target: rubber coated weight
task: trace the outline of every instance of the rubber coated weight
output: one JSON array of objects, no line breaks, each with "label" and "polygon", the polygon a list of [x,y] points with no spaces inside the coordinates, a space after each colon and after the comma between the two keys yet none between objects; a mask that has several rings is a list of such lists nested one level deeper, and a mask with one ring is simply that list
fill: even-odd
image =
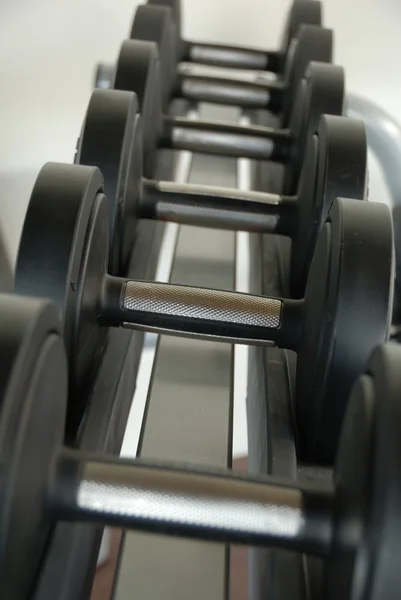
[{"label": "rubber coated weight", "polygon": [[0,586],[3,597],[18,600],[27,597],[41,560],[52,521],[43,518],[47,484],[55,450],[64,437],[67,379],[66,360],[56,310],[48,301],[3,295],[0,298],[0,352],[2,357],[0,371],[0,461],[2,466],[0,504]]},{"label": "rubber coated weight", "polygon": [[[197,102],[200,101],[241,106],[245,108],[264,108],[282,115],[282,126],[288,126],[294,95],[308,65],[312,61],[332,63],[332,31],[309,25],[302,26],[296,39],[290,48],[285,65],[283,81],[267,82],[262,79],[254,82],[241,81],[237,79],[222,79],[216,76],[207,77],[188,73],[184,70],[178,72],[174,60],[175,51],[171,48],[173,40],[171,10],[167,8],[141,5],[138,10],[137,16],[132,28],[131,37],[140,40],[153,41],[158,44],[160,55],[160,66],[162,81],[162,96],[166,108],[166,100],[175,97]],[[110,74],[110,68],[101,64],[97,69],[95,84],[98,87],[113,87],[113,78]],[[105,81],[109,77],[109,84]]]},{"label": "rubber coated weight", "polygon": [[160,62],[161,89],[163,98],[163,106],[167,106],[173,93],[176,74],[177,60],[177,54],[174,35],[175,31],[172,19],[172,11],[167,8],[153,7],[142,5],[137,7],[129,38],[158,43]]},{"label": "rubber coated weight", "polygon": [[[225,104],[231,103],[224,90],[219,100],[218,94],[213,97],[197,96],[196,83],[200,81],[205,81],[209,79],[187,76],[177,77],[177,65],[173,63],[177,52],[173,46],[174,39],[171,10],[167,8],[143,5],[137,8],[130,35],[131,39],[138,39],[157,42],[160,54],[160,66],[163,83],[163,98],[180,97],[190,100],[207,100]],[[264,107],[282,114],[283,125],[287,125],[291,111],[295,93],[308,65],[311,61],[332,62],[333,44],[332,31],[311,25],[303,25],[290,46],[286,59],[283,74],[283,82],[279,85],[275,82],[261,82],[257,88],[268,93]],[[210,78],[211,85],[225,81],[218,78]],[[231,81],[227,78],[228,86]],[[235,99],[233,103],[238,104]]]},{"label": "rubber coated weight", "polygon": [[[280,59],[283,59],[288,49],[292,39],[296,36],[299,28],[303,24],[322,25],[322,7],[321,2],[314,0],[297,0],[292,4],[288,14],[282,35],[281,50],[266,53],[266,67],[275,67],[274,72],[280,72]],[[182,40],[181,36],[182,26],[182,5],[180,0],[148,0],[147,4],[153,6],[161,6],[170,7],[172,11],[176,40],[177,48],[179,48],[178,56],[178,60],[191,60],[191,47],[200,45],[196,42],[190,42]],[[238,49],[227,46],[218,46],[229,54],[230,49],[235,51]],[[263,52],[254,51],[258,54],[263,54]],[[213,47],[215,46],[206,44],[205,46]],[[247,68],[244,64],[240,68]],[[248,52],[253,53],[252,48]],[[228,63],[222,66],[230,66]],[[204,62],[208,64],[205,58]],[[273,56],[276,60],[272,60]],[[273,61],[273,65],[269,64]]]},{"label": "rubber coated weight", "polygon": [[[0,505],[0,580],[5,598],[24,600],[31,590],[51,526],[60,520],[87,522],[212,541],[278,548],[318,556],[323,560],[324,576],[323,595],[329,599],[348,598],[360,600],[398,599],[400,586],[398,555],[400,532],[399,507],[401,499],[401,348],[391,344],[376,349],[364,374],[357,380],[349,399],[334,474],[334,485],[329,487],[318,480],[299,485],[290,480],[235,475],[225,471],[190,470],[184,466],[98,456],[67,449],[62,446],[66,399],[66,361],[55,314],[47,303],[9,298],[0,300],[0,315],[7,328],[0,327],[0,352],[9,358],[0,375],[0,456],[3,466]],[[125,501],[121,501],[122,485]],[[99,503],[99,491],[104,502]]]},{"label": "rubber coated weight", "polygon": [[[312,262],[305,297],[302,342],[297,360],[297,381],[296,390],[298,421],[302,433],[303,451],[306,457],[328,463],[333,460],[343,420],[348,395],[357,375],[363,371],[373,348],[388,338],[392,309],[394,273],[392,220],[389,212],[378,203],[343,200],[339,202],[335,201],[328,220],[319,238]],[[375,223],[375,235],[372,237],[372,223]]]},{"label": "rubber coated weight", "polygon": [[281,49],[281,53],[284,58],[289,49],[292,40],[297,36],[299,29],[302,25],[312,25],[321,26],[323,21],[322,14],[322,2],[315,0],[294,0],[289,11],[282,36]]},{"label": "rubber coated weight", "polygon": [[[103,181],[99,170],[91,167],[63,164],[49,163],[41,169],[32,192],[26,216],[18,253],[18,266],[16,276],[16,290],[23,295],[52,298],[58,308],[61,318],[69,365],[69,388],[72,399],[71,411],[81,410],[78,399],[82,397],[101,358],[106,340],[107,330],[96,327],[93,318],[100,300],[89,285],[82,291],[81,280],[87,276],[84,262],[85,250],[90,242],[88,236],[94,199],[103,192]],[[106,230],[98,258],[104,268],[108,258],[108,231]]]},{"label": "rubber coated weight", "polygon": [[335,486],[337,490],[336,517],[334,522],[331,559],[325,563],[325,572],[323,596],[329,600],[344,598],[378,600],[382,598],[395,599],[399,597],[400,579],[398,556],[400,530],[399,509],[401,497],[401,350],[397,345],[389,344],[376,349],[369,362],[366,375],[357,384],[350,400],[334,477]]},{"label": "rubber coated weight", "polygon": [[[345,94],[344,71],[341,67],[315,62],[310,63],[297,93],[297,101],[294,106],[288,130],[265,128],[251,128],[237,127],[234,132],[236,137],[232,136],[233,129],[232,125],[198,122],[171,118],[162,114],[157,46],[147,42],[129,40],[122,43],[116,69],[115,88],[136,92],[138,96],[143,122],[145,144],[144,151],[144,167],[146,176],[151,176],[154,172],[157,148],[166,147],[234,156],[231,146],[236,146],[237,155],[246,156],[251,150],[250,158],[287,163],[285,174],[284,187],[285,193],[295,193],[304,156],[304,152],[308,136],[315,131],[322,114],[342,114]],[[234,141],[229,146],[227,141],[219,145],[219,135],[231,135]],[[238,147],[238,137],[248,135],[251,141],[247,138],[244,146]],[[262,153],[254,155],[255,145],[259,148],[262,142]]]},{"label": "rubber coated weight", "polygon": [[[362,122],[342,117],[326,116],[322,118],[316,135],[311,137],[308,149],[305,154],[303,170],[297,194],[291,197],[262,194],[240,194],[236,200],[232,190],[207,186],[178,185],[142,179],[141,151],[143,138],[139,120],[134,115],[137,105],[136,98],[128,93],[108,90],[95,90],[92,95],[81,136],[89,150],[86,154],[86,162],[102,169],[105,165],[105,189],[115,190],[115,174],[119,172],[118,162],[124,160],[119,149],[124,147],[126,155],[131,156],[129,184],[119,202],[114,193],[108,197],[110,212],[110,256],[122,256],[121,245],[124,239],[134,239],[136,219],[141,218],[157,219],[201,226],[274,233],[290,236],[292,240],[291,282],[293,295],[298,298],[303,296],[318,233],[322,228],[336,196],[348,196],[362,200],[366,198],[367,144],[365,128]],[[124,274],[124,263],[111,262],[110,274]],[[112,139],[108,134],[116,122],[120,124]],[[120,216],[121,207],[125,207],[125,219]]]},{"label": "rubber coated weight", "polygon": [[[113,274],[122,273],[129,260],[136,233],[136,207],[131,204],[137,193],[138,179],[142,174],[142,145],[139,151],[133,143],[135,132],[139,125],[138,103],[137,98],[128,92],[120,91],[114,93],[112,105],[108,100],[109,90],[97,90],[91,97],[79,140],[75,160],[77,164],[99,167],[104,177],[104,190],[109,203],[110,246],[109,259],[109,272]],[[137,170],[140,176],[134,175]],[[118,239],[118,243],[113,242]]]},{"label": "rubber coated weight", "polygon": [[[53,186],[52,203],[70,187],[68,195],[79,225],[81,213],[88,215],[80,261],[74,246],[74,260],[81,265],[76,295],[72,297],[70,312],[76,316],[70,323],[70,342],[79,339],[75,345],[85,350],[88,364],[91,352],[97,351],[97,339],[111,326],[123,326],[141,330],[234,343],[275,345],[295,350],[298,356],[296,405],[305,456],[331,463],[334,459],[347,395],[374,347],[386,339],[388,332],[394,266],[391,212],[386,205],[354,200],[335,200],[327,223],[320,236],[310,271],[305,300],[297,300],[260,297],[237,293],[128,280],[107,274],[108,239],[107,200],[99,190],[99,173],[77,165],[55,166],[49,165],[39,174],[40,187],[46,191],[43,202],[34,197],[25,221],[16,271],[16,291],[34,295],[43,295],[44,274],[48,273],[48,257],[52,256],[53,236],[61,235],[62,222],[54,218],[54,211],[47,206],[48,190]],[[46,294],[63,306],[67,301],[60,297],[60,286],[46,279]],[[69,183],[64,175],[61,192],[54,173],[68,174]],[[68,348],[70,360],[80,362],[82,356]],[[39,215],[42,223],[40,231],[33,229]],[[34,250],[33,235],[42,239]],[[27,256],[26,235],[32,252]],[[371,235],[371,222],[375,222],[375,236]],[[82,177],[87,177],[87,186],[82,186]],[[71,365],[72,373],[78,373],[77,366]],[[335,386],[341,393],[333,398]],[[52,235],[44,234],[51,229]]]}]

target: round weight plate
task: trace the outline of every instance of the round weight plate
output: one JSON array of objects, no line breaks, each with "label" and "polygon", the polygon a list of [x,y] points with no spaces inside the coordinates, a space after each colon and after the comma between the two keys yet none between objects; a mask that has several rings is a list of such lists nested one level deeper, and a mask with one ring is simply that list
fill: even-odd
[{"label": "round weight plate", "polygon": [[[333,204],[329,217],[331,233],[331,257],[324,302],[317,319],[312,309],[317,303],[316,294],[321,296],[322,276],[315,264],[321,260],[316,249],[306,290],[303,336],[298,354],[296,399],[301,443],[305,456],[319,463],[333,464],[349,393],[358,376],[363,372],[373,348],[387,339],[391,318],[394,270],[392,217],[389,208],[383,204],[346,199],[336,199]],[[375,223],[373,236],[371,223]]]},{"label": "round weight plate", "polygon": [[367,576],[365,549],[363,545],[364,526],[371,495],[371,480],[370,476],[374,422],[375,392],[372,378],[364,375],[358,379],[349,398],[341,435],[334,474],[335,494],[333,534],[330,556],[324,563],[324,589],[322,597],[331,599],[348,598],[355,600],[360,597],[358,593],[358,578],[361,584]]},{"label": "round weight plate", "polygon": [[[41,169],[32,192],[23,228],[16,266],[15,281],[16,291],[24,295],[50,298],[55,302],[62,320],[63,332],[69,364],[70,380],[70,393],[73,404],[69,404],[69,418],[76,409],[78,413],[83,408],[78,404],[82,398],[83,388],[89,384],[91,375],[102,355],[107,327],[93,335],[94,324],[89,327],[84,327],[84,318],[92,317],[90,301],[83,312],[84,317],[76,309],[82,304],[80,278],[89,222],[95,198],[102,190],[103,183],[100,171],[96,168],[76,165],[49,163]],[[99,261],[103,261],[104,252],[108,256],[108,234],[103,240],[103,248],[99,255]]]},{"label": "round weight plate", "polygon": [[283,76],[286,87],[282,115],[282,125],[287,126],[290,120],[293,104],[296,99],[296,95],[299,84],[304,76],[308,66],[311,61],[330,63],[332,62],[333,46],[333,35],[331,30],[311,25],[302,25],[296,38],[291,43],[288,52],[284,74]]},{"label": "round weight plate", "polygon": [[282,36],[281,50],[284,55],[287,54],[291,41],[297,36],[300,26],[304,24],[320,26],[322,25],[322,5],[320,1],[314,0],[294,0],[294,1],[288,14]]},{"label": "round weight plate", "polygon": [[297,188],[305,154],[307,140],[317,131],[321,117],[325,114],[334,115],[341,115],[343,112],[345,92],[345,78],[343,68],[329,64],[313,62],[309,64],[296,96],[297,100],[295,104],[290,125],[290,131],[296,143],[294,151],[294,160],[285,168],[284,193],[289,194],[295,194]]},{"label": "round weight plate", "polygon": [[158,50],[156,43],[134,40],[125,40],[122,45],[116,67],[115,88],[121,90],[135,92],[138,98],[142,121],[144,146],[143,150],[144,172],[145,176],[150,177],[154,174],[156,162],[156,151],[162,127],[161,85],[160,74],[160,66]]},{"label": "round weight plate", "polygon": [[174,37],[175,33],[171,8],[160,6],[141,5],[137,7],[129,38],[157,43],[160,60],[161,92],[164,106],[168,106],[170,100],[176,77],[177,61],[177,50]]},{"label": "round weight plate", "polygon": [[[369,364],[368,371],[371,376],[374,390],[373,435],[368,457],[366,495],[367,510],[364,515],[362,539],[355,550],[357,557],[352,589],[354,600],[383,598],[394,600],[399,598],[400,592],[399,546],[400,542],[401,466],[401,351],[399,346],[389,344],[376,350]],[[338,598],[333,589],[326,597],[331,598]]]},{"label": "round weight plate", "polygon": [[146,4],[153,6],[161,6],[168,7],[172,9],[172,15],[174,30],[174,37],[176,45],[177,51],[177,59],[179,62],[181,55],[181,48],[183,44],[181,39],[182,15],[183,11],[182,10],[181,0],[148,0]]},{"label": "round weight plate", "polygon": [[47,301],[24,298],[16,296],[1,296],[0,301],[0,351],[2,358],[0,372],[0,461],[2,466],[0,504],[0,585],[3,597],[15,600],[22,600],[27,597],[41,560],[51,525],[44,518],[48,478],[55,451],[63,441],[67,400],[67,364],[56,309]]},{"label": "round weight plate", "polygon": [[75,162],[82,165],[97,166],[102,172],[104,179],[104,189],[109,205],[110,246],[109,251],[109,273],[115,275],[123,274],[129,260],[136,232],[136,219],[139,181],[142,175],[142,149],[133,156],[134,130],[139,126],[138,103],[136,95],[130,92],[111,90],[95,90],[92,94],[78,144]]},{"label": "round weight plate", "polygon": [[[325,115],[321,118],[317,136],[318,143],[310,144],[310,149],[306,154],[298,194],[298,227],[292,242],[291,263],[291,289],[294,297],[303,297],[310,267],[319,233],[323,227],[334,200],[339,197],[352,198],[356,200],[367,200],[367,187],[368,165],[366,132],[364,124],[360,121],[348,118],[329,115]],[[313,170],[313,165],[317,165],[317,170]],[[316,146],[319,152],[316,158]]]}]

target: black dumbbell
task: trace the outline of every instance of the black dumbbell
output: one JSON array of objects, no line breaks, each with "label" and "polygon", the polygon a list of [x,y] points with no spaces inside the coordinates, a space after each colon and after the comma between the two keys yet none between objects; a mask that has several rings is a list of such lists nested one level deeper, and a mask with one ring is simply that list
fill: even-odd
[{"label": "black dumbbell", "polygon": [[136,219],[146,218],[177,222],[184,224],[291,236],[292,241],[291,262],[291,292],[294,297],[303,296],[317,237],[324,224],[332,203],[336,197],[349,197],[364,200],[367,192],[367,145],[365,128],[362,122],[344,117],[324,116],[316,133],[310,136],[308,148],[304,153],[303,170],[297,195],[287,196],[257,192],[243,192],[234,189],[200,185],[190,185],[142,178],[142,131],[135,94],[128,92],[98,89],[93,92],[88,108],[79,142],[75,161],[79,164],[99,167],[104,175],[104,184],[109,206],[110,245],[109,270],[111,274],[124,274],[136,233]]},{"label": "black dumbbell", "polygon": [[83,398],[82,389],[93,371],[94,361],[105,342],[108,328],[121,326],[140,330],[241,344],[277,346],[294,350],[298,355],[296,404],[298,420],[307,454],[328,461],[333,459],[348,393],[352,384],[363,369],[372,348],[386,339],[390,322],[393,276],[393,234],[391,213],[386,205],[356,200],[336,200],[327,221],[320,234],[310,271],[305,297],[301,300],[273,298],[176,285],[129,280],[108,274],[108,209],[100,170],[84,166],[49,163],[40,172],[32,193],[25,220],[16,265],[15,284],[18,294],[52,298],[61,313],[70,369],[71,412],[82,409],[77,403]]},{"label": "black dumbbell", "polygon": [[[329,600],[345,599],[362,600],[378,598],[398,600],[401,580],[398,564],[400,538],[401,458],[401,351],[397,345],[382,346],[375,351],[364,373],[358,380],[347,403],[340,390],[332,390],[333,400],[348,405],[334,472],[334,482],[329,485],[315,478],[301,484],[291,480],[240,475],[227,471],[191,470],[185,465],[122,459],[72,450],[62,445],[67,405],[67,364],[55,307],[44,301],[3,295],[0,299],[0,350],[2,358],[0,369],[0,459],[2,466],[0,514],[0,585],[5,598],[24,600],[32,589],[53,525],[59,521],[92,523],[225,543],[278,548],[320,557],[323,561],[323,596]],[[358,210],[367,206],[357,202]]]},{"label": "black dumbbell", "polygon": [[148,0],[146,4],[153,6],[161,6],[171,8],[174,27],[175,43],[178,61],[193,62],[212,66],[239,69],[261,70],[279,74],[283,72],[286,58],[291,42],[296,36],[300,26],[305,24],[322,26],[322,7],[321,2],[314,0],[295,0],[288,12],[284,29],[281,38],[281,46],[279,50],[262,50],[217,44],[212,44],[188,41],[181,38],[182,8],[180,0]]},{"label": "black dumbbell", "polygon": [[154,43],[130,40],[122,44],[117,64],[114,88],[135,92],[139,99],[144,131],[144,173],[150,177],[154,172],[157,155],[156,148],[171,148],[236,157],[247,157],[253,159],[268,160],[285,164],[284,193],[294,193],[298,182],[307,138],[314,132],[322,114],[342,114],[345,94],[344,72],[341,67],[320,63],[311,63],[306,72],[305,77],[301,80],[288,129],[277,129],[253,126],[247,127],[219,122],[195,121],[184,118],[176,118],[163,115],[160,88],[161,81],[157,47]]},{"label": "black dumbbell", "polygon": [[[333,31],[310,25],[302,26],[287,57],[283,80],[270,82],[262,81],[248,82],[214,76],[205,76],[180,72],[177,68],[171,9],[160,7],[142,5],[138,7],[132,28],[130,37],[133,39],[156,42],[159,48],[163,104],[166,108],[172,98],[182,98],[192,101],[217,103],[255,109],[267,109],[282,116],[282,125],[287,126],[298,86],[310,61],[332,62]],[[97,70],[96,81],[98,85],[112,87],[112,75],[108,85],[106,73],[112,73],[112,68],[102,65]]]}]

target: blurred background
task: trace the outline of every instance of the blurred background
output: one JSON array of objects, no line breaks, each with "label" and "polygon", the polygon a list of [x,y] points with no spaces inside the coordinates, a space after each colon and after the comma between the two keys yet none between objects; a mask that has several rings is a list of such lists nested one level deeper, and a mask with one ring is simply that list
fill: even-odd
[{"label": "blurred background", "polygon": [[[114,60],[122,39],[127,35],[135,6],[140,3],[133,0],[69,0],[61,3],[50,0],[2,0],[0,7],[0,78],[1,82],[0,105],[0,140],[1,225],[11,260],[14,260],[31,187],[40,166],[47,161],[71,161],[92,85],[94,65],[98,60]],[[335,61],[346,68],[348,90],[359,93],[376,102],[401,121],[401,83],[399,62],[401,53],[401,3],[397,0],[325,0],[324,23],[335,31]],[[290,0],[184,0],[184,35],[193,39],[251,45],[257,47],[276,46]],[[377,167],[373,163],[371,178],[371,198],[383,197],[385,191]]]}]

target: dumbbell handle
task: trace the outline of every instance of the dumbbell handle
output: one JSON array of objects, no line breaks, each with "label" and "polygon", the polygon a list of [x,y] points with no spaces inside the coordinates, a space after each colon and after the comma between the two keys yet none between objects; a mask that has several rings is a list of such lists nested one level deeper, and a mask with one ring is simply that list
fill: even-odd
[{"label": "dumbbell handle", "polygon": [[178,285],[124,279],[106,275],[104,279],[100,311],[97,320],[105,325],[118,326],[161,333],[168,335],[251,345],[277,346],[296,350],[300,341],[302,325],[303,301],[264,297],[234,292],[208,289]]},{"label": "dumbbell handle", "polygon": [[138,217],[173,222],[182,224],[261,233],[273,233],[292,236],[296,222],[297,201],[295,197],[289,197],[253,191],[245,192],[232,188],[185,184],[179,184],[175,182],[146,180],[144,179],[138,213]]},{"label": "dumbbell handle", "polygon": [[61,450],[56,462],[55,472],[50,481],[48,505],[53,517],[59,520],[97,522],[106,525],[222,542],[277,547],[323,556],[329,553],[332,534],[333,512],[333,491],[329,488],[299,486],[267,478],[254,479],[223,471],[196,471],[174,465],[110,458],[86,456],[71,450]]},{"label": "dumbbell handle", "polygon": [[172,92],[172,96],[186,99],[190,101],[199,102],[207,102],[235,106],[250,109],[266,109],[274,112],[282,110],[284,94],[286,88],[284,84],[280,82],[268,82],[260,80],[255,82],[240,81],[233,79],[223,79],[217,76],[206,76],[194,74],[178,73],[175,82],[175,86]]},{"label": "dumbbell handle", "polygon": [[265,51],[219,44],[212,44],[184,41],[182,42],[180,60],[193,62],[217,67],[250,70],[256,70],[269,71],[273,73],[281,72],[284,59],[284,54],[274,51]]},{"label": "dumbbell handle", "polygon": [[294,142],[289,130],[271,128],[259,126],[243,126],[221,122],[189,120],[185,118],[171,117],[166,116],[163,120],[162,132],[159,141],[159,147],[233,157],[238,158],[247,158],[257,160],[267,160],[285,164],[291,160]]}]

